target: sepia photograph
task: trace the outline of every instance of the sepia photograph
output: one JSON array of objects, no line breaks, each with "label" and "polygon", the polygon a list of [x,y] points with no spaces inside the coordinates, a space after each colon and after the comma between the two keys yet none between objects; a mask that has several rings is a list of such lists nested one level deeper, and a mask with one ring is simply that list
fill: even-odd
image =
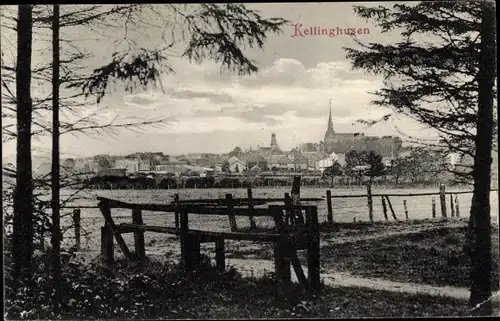
[{"label": "sepia photograph", "polygon": [[0,4],[4,314],[5,320],[289,319],[403,318],[500,316],[500,270],[498,176],[496,4],[493,0],[448,0],[444,1],[320,2],[77,4]]}]

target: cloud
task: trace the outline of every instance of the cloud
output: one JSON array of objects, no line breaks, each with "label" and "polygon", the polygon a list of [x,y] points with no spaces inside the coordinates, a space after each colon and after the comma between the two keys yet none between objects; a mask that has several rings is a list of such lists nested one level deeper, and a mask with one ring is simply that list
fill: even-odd
[{"label": "cloud", "polygon": [[[103,122],[113,120],[117,116],[116,122],[122,122],[128,119],[143,120],[150,118],[169,117],[170,123],[164,127],[147,129],[145,139],[149,137],[165,137],[165,142],[170,137],[195,137],[206,139],[207,144],[222,146],[223,142],[215,141],[215,137],[224,137],[229,140],[238,136],[240,144],[254,145],[262,144],[262,137],[267,137],[272,132],[279,133],[281,146],[286,149],[294,147],[297,142],[317,141],[322,140],[326,128],[328,112],[328,103],[330,99],[334,127],[337,132],[356,132],[364,129],[352,123],[361,118],[378,118],[385,114],[388,110],[370,106],[370,102],[374,97],[368,93],[381,88],[381,81],[350,70],[349,64],[343,61],[322,62],[310,68],[306,68],[300,61],[293,59],[281,58],[275,60],[273,64],[251,76],[241,77],[220,73],[218,66],[212,63],[200,65],[184,63],[176,67],[177,73],[165,76],[162,80],[163,90],[151,90],[133,94],[125,93],[121,97],[117,94],[106,103],[110,106],[100,112]],[[377,135],[394,134],[394,129],[378,129]],[[175,145],[189,147],[190,142]]]},{"label": "cloud", "polygon": [[342,126],[368,116],[373,117],[383,114],[387,111],[370,106],[370,101],[374,98],[368,93],[378,89],[381,85],[380,81],[371,79],[360,73],[351,71],[349,64],[343,61],[322,62],[311,68],[305,68],[301,62],[294,59],[283,58],[275,60],[273,64],[253,75],[244,77],[232,76],[222,76],[216,81],[206,81],[207,74],[215,78],[221,73],[216,65],[211,63],[205,68],[200,65],[182,65],[183,71],[182,76],[166,76],[163,82],[164,91],[144,93],[124,96],[124,102],[131,108],[137,106],[143,109],[141,113],[150,116],[167,113],[177,120],[164,133],[179,133],[221,131],[227,132],[236,131],[256,131],[292,128],[308,131],[312,130],[317,131],[318,137],[322,136],[326,127],[328,112],[328,103],[330,99],[334,125]]}]

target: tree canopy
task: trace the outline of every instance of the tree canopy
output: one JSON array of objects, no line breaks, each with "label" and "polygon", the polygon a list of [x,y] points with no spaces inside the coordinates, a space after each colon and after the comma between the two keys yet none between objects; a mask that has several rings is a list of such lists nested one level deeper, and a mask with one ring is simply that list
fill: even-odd
[{"label": "tree canopy", "polygon": [[[377,120],[361,121],[369,125],[386,120],[395,115],[405,115],[439,132],[440,141],[430,144],[444,147],[453,152],[474,157],[474,146],[478,96],[478,73],[479,69],[481,1],[426,1],[415,4],[394,4],[391,9],[384,6],[369,7],[365,6],[355,6],[354,10],[356,14],[367,21],[373,22],[380,28],[382,33],[399,33],[401,39],[389,44],[371,43],[367,44],[357,40],[358,48],[345,48],[347,57],[352,63],[354,69],[359,69],[384,77],[384,87],[374,93],[378,98],[373,102],[376,106],[389,107],[394,111]],[[466,176],[470,178],[470,170]]]}]

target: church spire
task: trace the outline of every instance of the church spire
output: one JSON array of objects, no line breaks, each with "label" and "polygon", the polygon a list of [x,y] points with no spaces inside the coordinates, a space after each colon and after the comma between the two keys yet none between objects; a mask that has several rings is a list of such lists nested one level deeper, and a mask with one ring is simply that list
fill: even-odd
[{"label": "church spire", "polygon": [[326,153],[330,154],[334,151],[335,139],[335,132],[333,128],[333,124],[331,110],[331,98],[329,101],[329,115],[327,131],[326,131],[324,139],[324,150]]},{"label": "church spire", "polygon": [[331,99],[330,97],[329,104],[329,118],[328,123],[327,132],[331,131],[334,132],[333,127],[332,117],[331,110]]}]

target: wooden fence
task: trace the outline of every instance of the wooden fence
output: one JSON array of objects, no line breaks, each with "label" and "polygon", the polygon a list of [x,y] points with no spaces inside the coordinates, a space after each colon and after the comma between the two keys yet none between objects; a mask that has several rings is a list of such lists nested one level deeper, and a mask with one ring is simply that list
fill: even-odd
[{"label": "wooden fence", "polygon": [[[448,208],[451,217],[460,218],[460,207],[458,195],[465,194],[470,194],[474,191],[463,191],[447,192],[445,186],[441,185],[439,191],[435,192],[409,193],[372,193],[371,186],[367,186],[367,194],[356,194],[332,195],[331,190],[326,190],[326,196],[319,198],[299,198],[299,202],[320,202],[326,200],[327,210],[327,222],[333,223],[333,211],[332,200],[342,198],[366,198],[367,202],[367,211],[370,221],[373,222],[373,199],[379,197],[382,205],[382,209],[385,220],[389,221],[389,213],[394,221],[399,221],[398,214],[394,209],[391,197],[404,197],[409,198],[427,196],[436,196],[431,199],[430,210],[433,219],[437,217],[437,200],[438,196],[440,205],[439,209],[441,218],[448,218]],[[293,202],[292,198],[288,192],[284,194],[283,198],[253,198],[252,188],[247,188],[247,198],[233,198],[232,194],[228,193],[224,199],[208,199],[180,200],[179,194],[175,194],[173,204],[179,206],[196,204],[208,207],[224,206],[230,208],[245,206],[247,207],[251,230],[257,228],[252,214],[256,206],[261,206],[270,203],[283,203],[289,207]],[[75,239],[75,246],[78,251],[81,247],[81,210],[88,208],[99,208],[95,205],[89,206],[64,206],[65,209],[72,209],[73,224]],[[403,199],[404,213],[406,221],[410,219],[412,209],[407,207],[407,199]],[[239,231],[234,216],[228,215],[230,227],[232,232]],[[180,211],[175,211],[175,228],[180,228]],[[43,236],[40,248],[44,248]],[[497,191],[495,188],[490,191]]]},{"label": "wooden fence", "polygon": [[[192,270],[200,263],[200,243],[212,242],[215,244],[215,253],[216,265],[220,270],[225,270],[225,240],[242,240],[258,242],[270,242],[274,243],[276,279],[280,282],[291,282],[290,265],[293,267],[299,283],[310,291],[315,292],[320,291],[320,274],[319,225],[317,207],[308,205],[296,206],[292,204],[278,205],[270,205],[266,208],[253,208],[250,203],[243,207],[236,207],[227,202],[228,197],[223,200],[214,200],[209,204],[182,203],[178,199],[172,204],[143,204],[131,203],[99,197],[99,207],[106,223],[101,229],[101,249],[104,262],[109,264],[113,262],[113,238],[126,258],[132,261],[142,261],[146,256],[144,237],[144,232],[151,232],[173,234],[180,238],[181,262],[185,269]],[[208,215],[226,215],[230,217],[240,216],[257,217],[273,217],[275,224],[275,233],[249,232],[218,232],[189,229],[189,214]],[[141,213],[145,211],[157,211],[179,215],[179,227],[144,225]],[[132,223],[115,224],[110,211],[115,208],[132,210]],[[307,249],[307,256],[308,276],[306,277],[297,254],[299,249]],[[122,236],[125,233],[134,233],[134,254],[127,246]],[[304,216],[304,221],[292,219],[297,211]]]},{"label": "wooden fence", "polygon": [[[373,200],[376,196],[381,198],[382,207],[385,220],[388,221],[388,208],[390,211],[392,216],[395,221],[399,220],[394,210],[390,197],[410,197],[433,196],[439,196],[440,208],[441,217],[446,219],[449,216],[447,210],[449,205],[451,218],[460,217],[460,211],[458,195],[463,194],[472,194],[474,191],[462,191],[446,192],[446,186],[441,184],[438,192],[406,193],[388,193],[372,194],[371,185],[367,184],[367,194],[332,195],[331,190],[326,190],[327,212],[328,210],[327,219],[328,223],[333,223],[333,214],[332,199],[345,198],[367,198],[367,210],[370,222],[374,222],[373,215]],[[432,218],[436,218],[436,198],[433,197],[430,205],[432,216]],[[409,221],[409,211],[407,207],[406,198],[403,201],[405,219]],[[447,205],[446,195],[449,195],[449,202]],[[496,191],[496,189],[492,189],[491,192]]]}]

